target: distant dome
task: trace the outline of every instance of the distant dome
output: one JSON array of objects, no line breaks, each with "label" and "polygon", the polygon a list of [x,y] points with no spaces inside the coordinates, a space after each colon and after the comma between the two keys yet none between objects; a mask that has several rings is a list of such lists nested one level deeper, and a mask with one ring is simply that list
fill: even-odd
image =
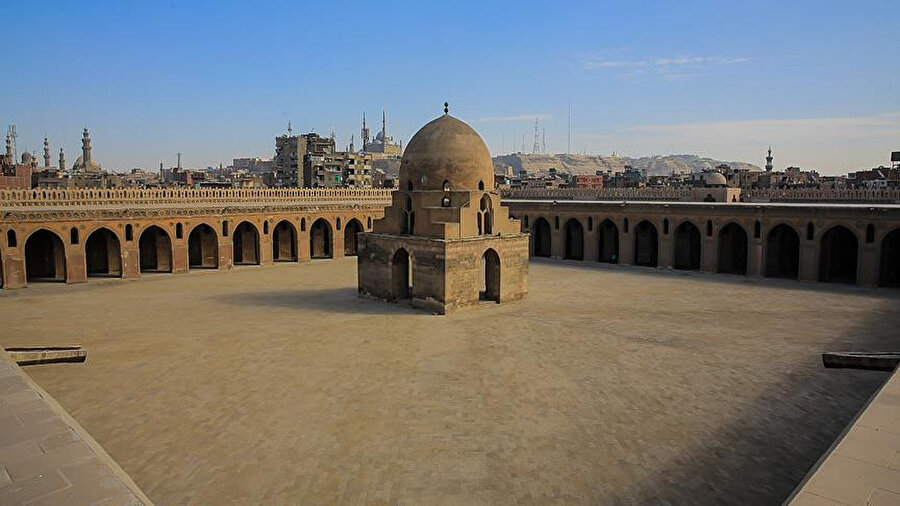
[{"label": "distant dome", "polygon": [[704,182],[706,186],[727,186],[727,181],[724,175],[718,172],[709,172],[704,175]]},{"label": "distant dome", "polygon": [[22,164],[26,164],[26,165],[31,163],[33,159],[32,154],[28,152],[24,152],[21,157],[22,163]]},{"label": "distant dome", "polygon": [[399,177],[401,190],[405,190],[410,181],[414,190],[442,190],[444,181],[448,182],[451,190],[476,190],[481,182],[486,190],[494,188],[494,172],[489,150],[477,132],[464,122],[445,113],[421,128],[411,139],[402,157]]},{"label": "distant dome", "polygon": [[88,171],[93,170],[99,170],[100,166],[95,160],[91,159],[91,165],[89,169],[84,166],[83,156],[79,156],[76,160],[74,166],[75,169]]}]

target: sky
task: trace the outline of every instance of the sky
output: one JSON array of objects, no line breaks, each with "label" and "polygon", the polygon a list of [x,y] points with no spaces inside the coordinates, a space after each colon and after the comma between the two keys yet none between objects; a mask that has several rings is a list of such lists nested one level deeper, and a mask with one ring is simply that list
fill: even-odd
[{"label": "sky", "polygon": [[900,151],[900,1],[662,2],[498,2],[458,0],[451,2],[272,2],[32,1],[5,0],[0,8],[0,42],[5,49],[6,77],[0,81],[0,125],[17,124],[18,148],[41,153],[43,136],[49,136],[54,164],[61,146],[70,165],[80,153],[81,128],[92,131],[95,160],[110,169],[173,167],[178,151],[186,167],[228,165],[234,157],[273,156],[275,136],[285,133],[290,120],[295,132],[336,133],[339,147],[345,147],[354,133],[358,147],[361,115],[365,112],[373,132],[379,131],[382,111],[387,110],[389,135],[405,142],[425,123],[442,113],[442,103],[481,134],[493,154],[533,149],[536,118],[548,151],[640,156],[692,153],[727,161],[746,161],[763,166],[766,148],[772,146],[776,167],[797,166],[831,174],[889,164],[890,151]]}]

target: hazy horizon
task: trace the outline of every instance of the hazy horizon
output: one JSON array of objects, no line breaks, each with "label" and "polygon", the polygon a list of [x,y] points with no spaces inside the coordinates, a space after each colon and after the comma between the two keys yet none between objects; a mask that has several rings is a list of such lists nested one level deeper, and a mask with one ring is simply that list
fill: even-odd
[{"label": "hazy horizon", "polygon": [[763,166],[766,147],[772,145],[777,169],[795,165],[830,175],[888,164],[891,150],[900,150],[900,85],[891,71],[900,61],[900,35],[887,21],[900,16],[900,5],[888,1],[765,3],[745,5],[693,2],[669,6],[588,3],[556,5],[522,2],[486,5],[464,1],[442,6],[392,3],[373,7],[353,4],[189,3],[30,3],[14,1],[3,10],[9,26],[0,36],[8,50],[7,69],[14,75],[0,84],[2,127],[18,125],[18,151],[41,151],[44,134],[49,137],[53,164],[63,146],[69,166],[80,154],[81,128],[91,129],[95,159],[108,169],[173,167],[178,151],[186,167],[226,166],[235,157],[272,157],[275,136],[284,133],[290,120],[295,132],[335,133],[341,150],[354,134],[358,149],[361,117],[364,111],[373,134],[381,129],[381,110],[388,110],[388,133],[405,144],[421,125],[440,114],[444,100],[449,101],[452,114],[468,122],[482,135],[494,155],[533,149],[535,118],[546,133],[548,152],[567,152],[567,117],[571,118],[571,152],[635,157],[684,153]]}]

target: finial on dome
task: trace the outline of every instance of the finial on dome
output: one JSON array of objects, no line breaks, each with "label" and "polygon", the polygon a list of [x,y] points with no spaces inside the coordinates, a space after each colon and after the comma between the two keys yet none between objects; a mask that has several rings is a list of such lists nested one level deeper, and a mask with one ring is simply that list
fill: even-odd
[{"label": "finial on dome", "polygon": [[449,113],[449,106],[448,102],[445,101],[444,106],[444,113],[447,114]]}]

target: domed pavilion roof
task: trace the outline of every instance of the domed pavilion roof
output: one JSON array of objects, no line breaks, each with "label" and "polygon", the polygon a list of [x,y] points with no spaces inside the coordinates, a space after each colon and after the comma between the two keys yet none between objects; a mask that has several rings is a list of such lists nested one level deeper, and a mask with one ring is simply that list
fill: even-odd
[{"label": "domed pavilion roof", "polygon": [[412,138],[406,148],[402,157],[399,177],[401,190],[406,190],[410,181],[414,190],[442,190],[446,180],[451,190],[479,190],[479,183],[483,183],[483,189],[488,190],[494,188],[494,170],[489,150],[477,132],[464,122],[446,113],[423,126]]}]

